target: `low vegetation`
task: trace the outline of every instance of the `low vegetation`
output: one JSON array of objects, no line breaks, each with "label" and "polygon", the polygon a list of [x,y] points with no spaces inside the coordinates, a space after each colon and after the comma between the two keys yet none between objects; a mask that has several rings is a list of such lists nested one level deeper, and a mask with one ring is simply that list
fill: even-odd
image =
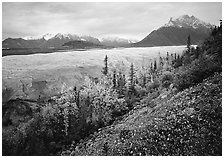
[{"label": "low vegetation", "polygon": [[68,149],[63,151],[62,155],[82,156],[87,155],[115,156],[125,155],[134,156],[157,155],[163,156],[170,155],[178,156],[183,155],[193,156],[198,155],[222,155],[222,116],[221,87],[222,77],[220,74],[216,74],[212,77],[207,79],[198,85],[190,88],[178,93],[175,95],[164,98],[161,96],[153,100],[156,106],[152,107],[150,104],[138,110],[132,111],[119,122],[115,124],[102,129],[75,145],[72,144]]}]

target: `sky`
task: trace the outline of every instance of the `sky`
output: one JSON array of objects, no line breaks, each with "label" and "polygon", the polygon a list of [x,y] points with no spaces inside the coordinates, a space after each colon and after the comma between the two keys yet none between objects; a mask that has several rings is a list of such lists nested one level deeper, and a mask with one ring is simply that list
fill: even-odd
[{"label": "sky", "polygon": [[62,33],[68,33],[80,35],[88,35],[99,38],[110,37],[116,37],[140,40],[147,36],[152,31],[159,28],[169,21],[171,17],[177,18],[178,17],[186,14],[190,16],[193,15],[203,21],[218,25],[219,21],[222,17],[222,6],[221,2],[177,2],[160,2],[156,3],[150,2],[115,2],[88,2],[84,3],[78,2],[44,2],[40,3],[36,2],[2,2],[2,38],[4,39],[9,37],[13,38],[31,36],[37,36],[49,33],[53,34]]}]

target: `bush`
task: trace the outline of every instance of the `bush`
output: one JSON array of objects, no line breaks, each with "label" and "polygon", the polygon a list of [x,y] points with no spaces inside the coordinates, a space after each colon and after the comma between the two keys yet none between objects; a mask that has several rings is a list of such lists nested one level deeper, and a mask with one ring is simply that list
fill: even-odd
[{"label": "bush", "polygon": [[153,81],[155,82],[150,82],[146,84],[146,88],[148,92],[152,92],[157,89],[159,88],[160,84],[158,80]]},{"label": "bush", "polygon": [[141,97],[145,95],[146,93],[146,88],[144,88],[138,85],[136,85],[135,88],[137,95]]},{"label": "bush", "polygon": [[168,88],[173,81],[173,77],[171,73],[169,72],[164,72],[164,73],[161,78],[162,87],[167,88]]},{"label": "bush", "polygon": [[194,61],[189,65],[183,69],[180,69],[178,73],[177,72],[174,78],[174,86],[180,91],[201,82],[206,78],[213,75],[216,72],[221,72],[222,70],[221,63],[211,57],[207,56],[203,56],[197,60]]}]

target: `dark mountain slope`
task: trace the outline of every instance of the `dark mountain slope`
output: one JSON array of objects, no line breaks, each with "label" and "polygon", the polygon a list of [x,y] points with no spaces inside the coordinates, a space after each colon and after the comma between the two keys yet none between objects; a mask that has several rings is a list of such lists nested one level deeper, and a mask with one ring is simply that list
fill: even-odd
[{"label": "dark mountain slope", "polygon": [[204,22],[198,19],[193,16],[184,15],[174,20],[173,21],[172,17],[168,23],[158,29],[151,32],[150,34],[140,41],[136,43],[132,44],[132,46],[137,47],[142,47],[161,46],[184,45],[186,44],[186,40],[188,35],[192,36],[191,37],[191,44],[197,44],[202,41],[210,35],[211,29],[214,26],[212,25]]},{"label": "dark mountain slope", "polygon": [[47,41],[45,39],[29,40],[25,40],[21,38],[17,38],[13,39],[14,38],[9,38],[5,40],[2,43],[2,48],[6,48],[4,49],[9,48],[11,49],[16,48],[40,48],[41,45]]},{"label": "dark mountain slope", "polygon": [[133,46],[147,47],[150,46],[164,46],[181,45],[185,45],[186,43],[187,36],[190,35],[192,40],[192,44],[197,44],[205,39],[209,34],[209,32],[205,33],[206,32],[199,30],[201,29],[183,28],[167,27],[163,27],[159,29],[154,31],[151,33],[141,41],[137,43],[133,44]]},{"label": "dark mountain slope", "polygon": [[94,48],[98,48],[103,46],[101,45],[92,43],[92,42],[83,41],[75,40],[76,41],[71,41],[63,44],[63,46],[68,46],[70,48],[75,49],[79,49]]}]

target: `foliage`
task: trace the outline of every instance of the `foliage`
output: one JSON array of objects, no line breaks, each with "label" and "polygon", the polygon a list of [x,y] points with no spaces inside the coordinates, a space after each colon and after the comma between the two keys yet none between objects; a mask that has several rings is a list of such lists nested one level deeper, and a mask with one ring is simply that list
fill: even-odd
[{"label": "foliage", "polygon": [[146,85],[146,89],[148,92],[152,92],[158,89],[160,85],[159,81],[158,80],[154,80],[154,82],[148,82]]},{"label": "foliage", "polygon": [[106,54],[104,61],[105,66],[102,71],[103,74],[106,75],[108,74],[108,58]]},{"label": "foliage", "polygon": [[174,86],[180,91],[184,89],[194,85],[203,81],[203,79],[204,79],[212,75],[216,72],[220,72],[222,71],[220,63],[214,60],[213,61],[211,57],[204,56],[199,59],[194,61],[187,67],[179,70],[179,72],[175,74],[174,81]]},{"label": "foliage", "polygon": [[171,73],[168,71],[169,72],[164,72],[161,77],[161,79],[162,87],[167,88],[168,88],[173,81],[173,77]]},{"label": "foliage", "polygon": [[187,40],[187,48],[188,50],[186,51],[190,52],[191,43],[191,39],[190,35],[188,35]]},{"label": "foliage", "polygon": [[130,69],[129,77],[128,88],[128,94],[130,95],[135,94],[135,75],[134,66],[132,62]]},{"label": "foliage", "polygon": [[62,155],[93,155],[128,156],[160,155],[164,156],[168,155],[171,156],[195,156],[222,155],[222,130],[221,126],[222,122],[221,101],[222,96],[221,87],[221,74],[216,74],[215,76],[208,79],[199,85],[181,92],[164,100],[156,99],[154,101],[156,105],[155,107],[145,107],[134,111],[128,115],[126,117],[116,124],[103,129],[93,135],[84,141],[71,148],[68,150],[62,152]]},{"label": "foliage", "polygon": [[[221,122],[222,118],[221,103],[221,73],[222,69],[221,64],[221,26],[219,28],[213,31],[211,36],[205,41],[203,45],[195,49],[190,47],[190,35],[188,38],[188,50],[181,56],[175,56],[172,65],[176,70],[169,69],[172,72],[163,72],[165,62],[164,58],[160,58],[159,67],[156,71],[151,71],[151,76],[153,76],[153,82],[146,83],[146,87],[148,95],[138,102],[136,95],[125,95],[128,106],[138,104],[140,108],[135,108],[125,115],[122,120],[113,125],[106,128],[93,135],[84,141],[66,151],[62,152],[62,155],[151,155],[222,155],[222,144],[221,140],[222,134]],[[173,96],[173,88],[182,91]],[[169,94],[163,95],[164,88],[172,88],[167,91]],[[140,86],[136,85],[137,94],[141,91]],[[154,65],[154,69],[157,65],[155,59]],[[170,61],[166,59],[168,65]]]},{"label": "foliage", "polygon": [[[221,27],[218,27],[218,29],[215,28],[212,32],[210,37],[205,41],[201,47],[201,48],[197,47],[197,49],[192,49],[191,55],[188,51],[182,56],[185,66],[182,66],[179,70],[175,75],[174,80],[174,84],[176,88],[180,91],[184,89],[194,85],[201,82],[206,78],[213,75],[216,72],[221,72],[222,70],[222,58],[221,60],[222,49],[221,51],[222,46],[221,41],[222,41],[221,37],[222,31]],[[190,59],[192,59],[190,64]]]}]

